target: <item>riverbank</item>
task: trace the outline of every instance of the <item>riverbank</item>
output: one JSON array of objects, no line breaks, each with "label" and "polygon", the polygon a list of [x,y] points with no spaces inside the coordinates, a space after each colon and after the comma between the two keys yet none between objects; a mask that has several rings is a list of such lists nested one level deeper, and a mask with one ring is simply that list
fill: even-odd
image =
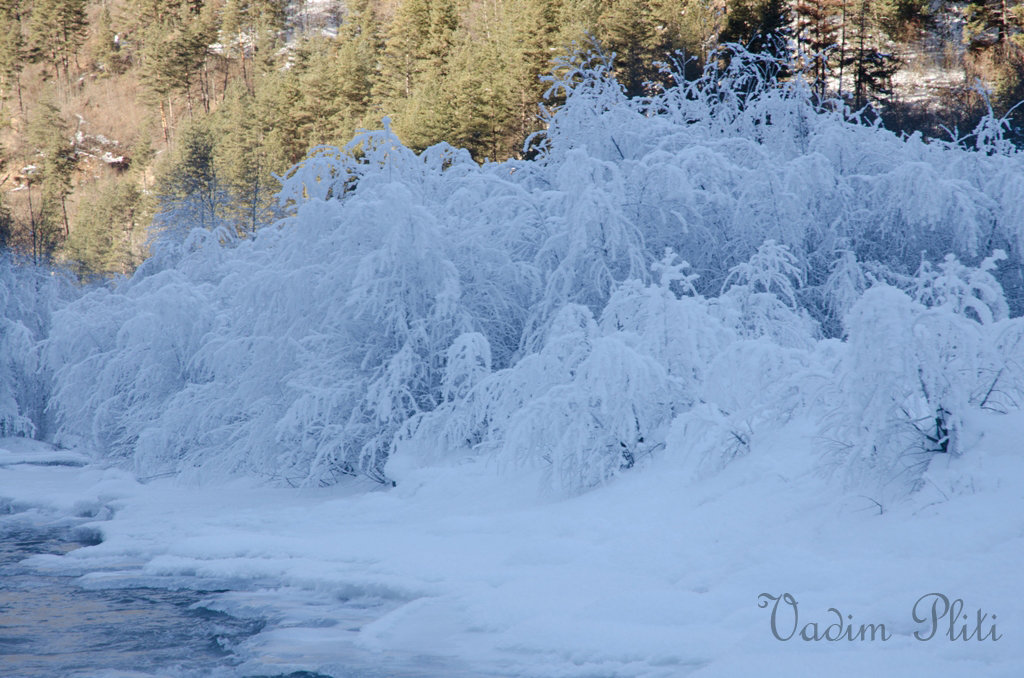
[{"label": "riverbank", "polygon": [[[265,629],[239,645],[238,675],[280,675],[302,670],[328,675],[360,675],[445,676],[678,676],[795,675],[827,670],[835,676],[1016,676],[1024,665],[1024,587],[1017,571],[1024,554],[1024,465],[1017,442],[1024,437],[1024,418],[1010,415],[978,423],[970,454],[933,462],[926,487],[901,504],[882,506],[869,497],[849,496],[815,473],[815,443],[796,422],[718,474],[695,482],[668,456],[585,495],[567,499],[545,495],[536,476],[501,477],[484,461],[408,471],[394,489],[360,482],[328,488],[265,488],[248,481],[217,487],[191,487],[163,478],[142,485],[122,470],[42,465],[53,450],[32,445],[36,463],[0,466],[0,495],[9,507],[37,506],[70,515],[91,511],[100,519],[85,522],[103,541],[62,555],[38,555],[27,562],[41,572],[74,574],[79,586],[100,588],[130,579],[140,586],[175,587],[188,580],[220,581],[233,591],[218,594],[210,607],[233,616],[265,618]],[[936,592],[961,603],[967,626],[995,626],[999,639],[948,639],[945,618],[927,641],[922,597]],[[760,594],[791,595],[799,607],[758,607]],[[845,619],[842,639],[825,637],[837,614]],[[867,625],[884,625],[884,634],[869,638]]]}]

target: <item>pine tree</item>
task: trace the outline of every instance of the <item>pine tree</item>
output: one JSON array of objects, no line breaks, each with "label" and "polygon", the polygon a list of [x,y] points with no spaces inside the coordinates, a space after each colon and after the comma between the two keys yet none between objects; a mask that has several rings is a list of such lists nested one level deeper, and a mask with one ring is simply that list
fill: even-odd
[{"label": "pine tree", "polygon": [[145,225],[150,217],[145,195],[140,191],[135,177],[127,176],[93,190],[85,195],[75,222],[75,226],[64,248],[65,256],[73,261],[80,277],[111,274],[129,274],[141,263],[142,247],[145,237]]},{"label": "pine tree", "polygon": [[[968,46],[970,68],[985,79],[992,88],[992,101],[997,112],[1003,112],[1024,98],[1024,4],[1018,0],[974,0],[967,5],[965,16],[967,21],[964,31],[964,40]],[[1024,111],[1017,109],[1016,114],[1017,119],[1024,119]]]},{"label": "pine tree", "polygon": [[427,56],[425,46],[430,34],[430,13],[425,0],[401,0],[386,31],[384,50],[380,57],[380,72],[374,94],[375,98],[387,108],[389,103],[410,98],[419,82],[423,71],[423,64]]},{"label": "pine tree", "polygon": [[227,0],[220,15],[220,27],[221,41],[225,44],[230,57],[239,59],[242,67],[243,78],[252,91],[252,80],[255,70],[265,72],[272,61],[286,22],[287,0]]},{"label": "pine tree", "polygon": [[271,170],[281,171],[285,167],[274,167],[265,145],[267,132],[274,122],[262,116],[255,97],[237,80],[230,88],[218,113],[216,134],[215,167],[217,175],[232,198],[225,208],[226,217],[234,223],[238,234],[252,233],[271,219],[277,183],[272,179]]},{"label": "pine tree", "polygon": [[160,173],[156,189],[165,228],[170,228],[182,234],[193,228],[211,229],[222,224],[222,218],[228,198],[215,162],[215,136],[207,117],[198,116],[181,127],[175,147],[174,154]]},{"label": "pine tree", "polygon": [[1013,38],[1021,33],[1022,26],[1018,9],[1020,2],[1013,0],[974,0],[968,3],[966,14],[967,24],[965,28],[964,38],[972,49],[983,49],[993,47],[1008,51],[1012,46]]},{"label": "pine tree", "polygon": [[14,227],[14,223],[12,215],[5,202],[4,191],[0,191],[0,255],[3,255],[7,249],[12,238]]},{"label": "pine tree", "polygon": [[518,108],[521,96],[517,89],[522,83],[517,81],[516,64],[522,60],[512,19],[500,3],[482,7],[468,19],[470,23],[450,60],[450,69],[441,96],[449,113],[445,119],[435,121],[436,136],[469,150],[479,161],[485,158],[496,159],[515,153],[522,141],[518,133],[521,124]]},{"label": "pine tree", "polygon": [[268,121],[268,127],[265,131],[263,144],[268,160],[268,166],[274,171],[281,172],[304,157],[309,147],[302,134],[300,117],[296,112],[301,105],[303,97],[298,80],[291,71],[273,71],[260,76],[254,95],[254,106],[259,119]]},{"label": "pine tree", "polygon": [[[843,18],[845,0],[798,0],[793,9],[795,16],[795,36],[802,68],[811,81],[812,89],[819,99],[824,99],[829,78],[833,76],[836,66],[843,62],[843,45],[839,45]],[[840,48],[838,55],[836,49],[838,44]]]},{"label": "pine tree", "polygon": [[659,23],[665,26],[673,41],[673,49],[683,51],[687,57],[698,56],[700,62],[691,67],[690,74],[696,74],[718,46],[721,33],[724,28],[726,13],[723,0],[660,0],[655,6]]},{"label": "pine tree", "polygon": [[348,14],[339,30],[336,56],[338,77],[340,81],[340,105],[342,116],[353,131],[358,125],[371,123],[365,119],[372,103],[373,80],[376,67],[376,56],[381,46],[380,29],[372,0],[356,0],[348,4]]},{"label": "pine tree", "polygon": [[928,0],[876,0],[873,8],[880,27],[889,38],[903,42],[909,42],[919,35],[922,31],[928,18],[930,4]]},{"label": "pine tree", "polygon": [[37,103],[32,113],[27,130],[28,141],[35,149],[40,161],[37,181],[42,184],[39,237],[35,237],[34,253],[37,258],[50,256],[59,239],[66,239],[71,232],[67,212],[67,199],[72,190],[72,177],[77,161],[76,155],[67,133],[67,125],[51,97],[47,96]]},{"label": "pine tree", "polygon": [[523,140],[538,127],[538,105],[547,86],[539,78],[549,73],[553,65],[553,59],[567,46],[559,28],[559,3],[552,0],[508,0],[505,4],[508,23],[512,30],[511,40],[513,44],[512,55],[505,61],[515,96],[517,148],[511,149],[514,153],[520,152]]},{"label": "pine tree", "polygon": [[855,109],[861,108],[879,95],[892,94],[892,78],[899,67],[899,62],[894,56],[882,49],[882,36],[877,14],[873,13],[872,3],[868,0],[847,0],[848,4],[846,17],[845,38],[848,44],[844,54],[844,68],[849,65],[853,81],[853,105]]},{"label": "pine tree", "polygon": [[149,25],[166,23],[178,14],[181,2],[177,0],[129,0],[127,10],[124,14],[129,18],[128,25],[134,31]]},{"label": "pine tree", "polygon": [[346,127],[343,108],[343,84],[338,71],[338,61],[334,54],[337,44],[329,38],[321,36],[313,36],[306,39],[297,51],[294,68],[301,97],[294,112],[297,118],[301,135],[307,146],[341,143],[340,131]]},{"label": "pine tree", "polygon": [[115,41],[115,34],[113,28],[113,21],[108,7],[104,6],[95,28],[94,46],[92,50],[92,59],[105,73],[114,74],[122,72],[124,64],[119,52],[119,48]]},{"label": "pine tree", "polygon": [[666,59],[670,53],[669,43],[659,29],[649,0],[610,0],[599,18],[596,36],[603,50],[615,53],[614,67],[616,78],[630,97],[642,94],[646,91],[645,83],[657,79],[658,72],[652,62]]},{"label": "pine tree", "polygon": [[421,149],[445,138],[447,130],[451,129],[447,103],[443,97],[445,79],[449,71],[449,63],[458,25],[455,0],[402,0],[385,34],[384,50],[380,57],[380,69],[374,92],[379,114],[392,116],[395,131],[409,147]]},{"label": "pine tree", "polygon": [[87,27],[86,8],[86,0],[35,0],[29,22],[28,44],[33,56],[50,64],[58,78],[63,74],[64,81],[68,82],[70,78],[70,65],[76,59],[78,51],[85,39]]},{"label": "pine tree", "polygon": [[173,96],[184,94],[189,112],[194,113],[193,85],[205,62],[207,55],[207,46],[214,41],[213,27],[207,15],[193,16],[188,4],[182,4],[176,14],[161,14],[166,17],[161,23],[150,25],[143,35],[142,61],[139,73],[145,101],[159,106],[165,142],[169,142],[173,117]]},{"label": "pine tree", "polygon": [[791,20],[789,3],[784,0],[733,0],[728,7],[728,14],[725,26],[720,37],[721,41],[740,43],[750,52],[768,54],[778,58],[787,58],[790,52],[788,42],[792,32],[790,28]]},{"label": "pine tree", "polygon": [[0,2],[0,111],[13,88],[17,90],[20,103],[20,75],[24,65],[24,44],[21,25],[21,15],[17,10],[16,3],[7,2],[6,4]]}]

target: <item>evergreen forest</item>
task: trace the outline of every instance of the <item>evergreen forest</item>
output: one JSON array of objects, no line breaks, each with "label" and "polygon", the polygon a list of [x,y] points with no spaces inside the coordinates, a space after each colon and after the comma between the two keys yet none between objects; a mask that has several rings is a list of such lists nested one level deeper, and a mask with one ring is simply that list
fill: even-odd
[{"label": "evergreen forest", "polygon": [[727,63],[732,42],[791,64],[782,79],[804,79],[821,106],[843,106],[896,131],[930,138],[959,139],[989,112],[1004,117],[1013,130],[1023,117],[1013,105],[1024,97],[1024,3],[1013,0],[603,0],[0,0],[0,250],[32,263],[65,266],[84,281],[131,274],[149,254],[151,228],[223,228],[243,238],[279,218],[277,177],[319,145],[345,146],[359,129],[380,129],[383,118],[405,146],[418,152],[442,141],[468,150],[476,162],[525,158],[536,152],[528,142],[560,102],[545,76],[571,66],[571,54],[597,49],[615,57],[610,74],[630,97],[648,97],[673,84],[669,72],[697,79],[711,62]]}]

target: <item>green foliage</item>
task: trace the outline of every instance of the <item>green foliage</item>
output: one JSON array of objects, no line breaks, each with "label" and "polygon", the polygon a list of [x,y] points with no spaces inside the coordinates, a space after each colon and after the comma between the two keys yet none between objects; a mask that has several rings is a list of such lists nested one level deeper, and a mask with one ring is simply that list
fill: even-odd
[{"label": "green foliage", "polygon": [[[145,204],[155,157],[161,159],[156,184],[161,206],[195,226],[228,226],[245,235],[274,219],[275,178],[317,144],[344,145],[360,127],[376,127],[386,115],[402,141],[416,151],[443,140],[467,148],[477,160],[520,156],[524,139],[539,128],[538,108],[554,58],[595,40],[604,52],[616,54],[614,74],[630,96],[648,94],[648,83],[667,85],[654,62],[674,59],[677,49],[690,59],[683,74],[695,76],[722,42],[742,42],[750,51],[785,56],[795,47],[796,64],[821,98],[848,91],[852,104],[887,106],[901,45],[929,30],[928,12],[945,12],[950,3],[909,0],[348,0],[339,14],[336,36],[291,17],[299,3],[283,0],[108,0],[93,10],[94,26],[85,24],[88,0],[0,0],[0,105],[58,75],[57,102],[4,113],[14,126],[27,119],[34,132],[13,138],[15,148],[32,143],[19,162],[38,165],[27,190],[12,197],[7,240],[43,256],[60,255],[81,260],[81,271],[128,271],[139,256],[139,232],[148,226],[150,210]],[[77,112],[77,93],[91,88],[77,61],[84,49],[85,67],[104,78],[108,97],[115,101],[119,86],[137,91],[147,113],[125,112],[125,119],[153,117],[136,128],[147,138],[159,117],[162,139],[120,138],[134,147],[129,175],[77,175],[65,120]],[[975,0],[966,6],[967,76],[985,80],[996,112],[1007,111],[1024,93],[1024,3],[1018,0]],[[112,216],[114,210],[128,210],[130,220]]]},{"label": "green foliage", "polygon": [[845,0],[797,0],[793,9],[795,16],[795,36],[802,68],[811,80],[812,88],[821,99],[825,97],[828,79],[833,76],[843,60],[842,50],[837,51],[833,48],[839,43],[845,9]]},{"label": "green foliage", "polygon": [[899,61],[883,47],[880,37],[884,18],[878,11],[879,7],[868,0],[847,0],[846,30],[843,35],[849,46],[841,52],[842,65],[849,68],[853,82],[853,107],[859,109],[881,95],[892,94],[892,78],[899,67]]},{"label": "green foliage", "polygon": [[908,41],[914,38],[923,28],[929,14],[929,0],[875,0],[875,10],[879,26],[890,39],[902,41]]},{"label": "green foliage", "polygon": [[670,43],[659,27],[650,3],[646,0],[609,0],[598,19],[596,37],[604,49],[616,55],[614,63],[616,78],[630,96],[644,94],[646,83],[657,78],[654,61],[666,59],[671,50]]},{"label": "green foliage", "polygon": [[20,14],[12,8],[0,8],[0,106],[9,93],[24,67],[24,42],[22,34]]},{"label": "green foliage", "polygon": [[185,124],[180,130],[173,155],[166,161],[158,176],[156,189],[160,208],[170,219],[174,228],[184,230],[195,228],[211,229],[221,224],[227,197],[222,181],[218,174],[215,160],[216,138],[210,119],[206,117],[198,117]]},{"label": "green foliage", "polygon": [[30,190],[33,183],[41,186],[41,199],[38,213],[30,214],[32,229],[33,257],[37,260],[51,257],[58,244],[68,236],[70,228],[67,215],[66,201],[72,190],[72,176],[76,166],[77,158],[69,138],[66,121],[62,117],[58,108],[51,97],[46,97],[37,103],[28,124],[27,131],[28,141],[35,151],[37,160],[36,170],[30,176]]},{"label": "green foliage", "polygon": [[729,5],[726,23],[720,38],[722,42],[736,42],[745,46],[749,52],[764,53],[781,58],[787,57],[790,53],[788,42],[792,33],[789,3],[783,0],[736,0]]},{"label": "green foliage", "polygon": [[71,64],[74,60],[79,48],[85,40],[87,24],[86,15],[86,0],[34,0],[28,26],[28,46],[34,58],[45,61],[50,64],[59,75],[63,74],[65,81],[69,79]]},{"label": "green foliage", "polygon": [[190,20],[184,6],[182,12],[160,23],[150,25],[144,33],[140,78],[147,93],[153,98],[160,100],[173,93],[189,93],[195,78],[206,57],[207,46],[214,40],[210,25],[196,20]]},{"label": "green foliage", "polygon": [[14,224],[12,215],[4,200],[4,192],[0,191],[0,253],[7,248],[13,234]]},{"label": "green foliage", "polygon": [[111,74],[122,73],[126,65],[119,48],[115,41],[115,33],[113,29],[113,21],[109,9],[105,6],[102,10],[95,31],[95,37],[91,56],[96,65],[106,73]]},{"label": "green foliage", "polygon": [[[976,74],[984,78],[991,89],[990,103],[998,114],[1003,114],[1024,98],[1024,4],[1017,0],[976,0],[967,4],[965,16],[967,22],[964,31],[964,39],[969,51],[969,64]],[[1024,124],[1024,111],[1021,106],[1013,112],[1014,122],[1018,126]]]},{"label": "green foliage", "polygon": [[273,146],[273,139],[269,134],[274,125],[274,117],[269,109],[240,83],[236,83],[228,92],[216,120],[214,158],[215,180],[220,182],[231,198],[223,208],[222,216],[234,224],[236,232],[240,234],[255,232],[258,227],[267,223],[274,216],[274,197],[279,185],[271,176],[271,170],[285,163],[280,149]]},{"label": "green foliage", "polygon": [[133,177],[128,177],[89,191],[85,196],[74,227],[65,247],[66,255],[76,262],[77,273],[84,277],[97,272],[129,274],[141,263],[144,247],[146,226],[152,217],[152,208]]},{"label": "green foliage", "polygon": [[516,50],[515,33],[510,24],[498,22],[495,30],[477,37],[464,39],[457,48],[451,61],[451,73],[446,91],[442,92],[447,109],[452,113],[450,121],[435,117],[432,121],[434,136],[459,146],[472,149],[480,160],[486,157],[497,159],[506,154],[508,143],[519,136],[517,75],[509,64],[514,60],[507,58]]},{"label": "green foliage", "polygon": [[689,55],[697,55],[701,62],[698,66],[706,62],[718,44],[720,35],[725,26],[725,12],[718,0],[680,0],[678,11],[672,16],[666,18],[663,14],[659,17],[677,33],[681,49]]},{"label": "green foliage", "polygon": [[966,24],[963,38],[972,50],[981,50],[995,48],[1006,51],[1012,48],[1014,36],[1019,36],[1022,30],[1020,2],[1012,0],[974,0],[968,3],[965,13]]}]

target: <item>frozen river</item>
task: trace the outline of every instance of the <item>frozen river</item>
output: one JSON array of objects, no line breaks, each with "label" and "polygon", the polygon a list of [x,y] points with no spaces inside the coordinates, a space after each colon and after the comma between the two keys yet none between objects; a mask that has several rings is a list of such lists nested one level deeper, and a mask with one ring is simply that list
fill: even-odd
[{"label": "frozen river", "polygon": [[24,560],[35,554],[59,555],[93,542],[96,534],[69,526],[40,525],[17,515],[0,518],[0,663],[7,678],[67,676],[194,676],[223,672],[228,675],[237,661],[232,649],[238,642],[259,631],[263,621],[239,619],[203,606],[203,600],[217,592],[200,590],[168,590],[145,587],[89,589],[79,586],[73,576],[50,574],[27,565]]}]

